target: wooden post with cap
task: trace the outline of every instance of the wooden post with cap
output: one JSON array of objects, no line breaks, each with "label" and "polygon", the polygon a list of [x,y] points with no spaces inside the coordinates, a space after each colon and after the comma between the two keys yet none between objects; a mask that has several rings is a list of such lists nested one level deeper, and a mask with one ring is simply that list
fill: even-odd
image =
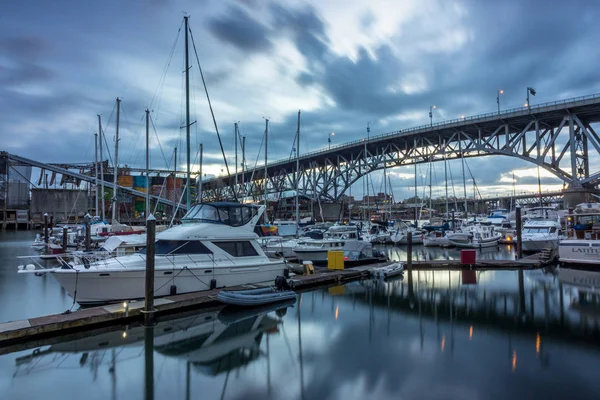
[{"label": "wooden post with cap", "polygon": [[154,281],[155,259],[155,239],[156,219],[151,213],[146,220],[146,231],[147,235],[146,248],[145,294],[145,306],[144,310],[145,318],[145,323],[148,324],[152,323],[154,310]]}]

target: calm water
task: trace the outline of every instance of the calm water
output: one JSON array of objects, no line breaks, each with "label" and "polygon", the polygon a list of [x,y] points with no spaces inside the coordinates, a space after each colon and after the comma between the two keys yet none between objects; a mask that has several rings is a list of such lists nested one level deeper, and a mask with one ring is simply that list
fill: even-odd
[{"label": "calm water", "polygon": [[[600,399],[600,383],[597,366],[600,361],[599,301],[581,288],[561,283],[555,271],[520,272],[513,271],[406,273],[403,279],[388,283],[366,281],[302,294],[297,303],[279,310],[250,311],[214,310],[163,319],[152,329],[131,325],[84,337],[73,337],[0,356],[0,391],[6,399],[144,399],[146,387],[152,387],[155,399],[205,398],[210,399],[472,399],[541,398]],[[1,236],[2,320],[63,311],[71,306],[71,300],[51,278],[16,275],[14,255],[28,250],[18,246],[29,245],[28,237],[20,233]],[[458,257],[458,252],[425,249],[422,257]],[[402,256],[402,249],[389,249]],[[511,257],[508,251],[500,256]]]}]

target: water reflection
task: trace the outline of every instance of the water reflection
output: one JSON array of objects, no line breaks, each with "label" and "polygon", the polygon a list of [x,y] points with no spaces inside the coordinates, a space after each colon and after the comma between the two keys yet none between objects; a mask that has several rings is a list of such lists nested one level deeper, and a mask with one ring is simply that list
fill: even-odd
[{"label": "water reflection", "polygon": [[301,294],[293,308],[246,310],[225,309],[185,315],[169,320],[161,320],[152,330],[139,326],[122,327],[116,331],[45,346],[35,351],[0,357],[0,370],[17,371],[13,380],[0,379],[0,383],[9,382],[7,395],[26,394],[32,399],[68,376],[70,384],[56,389],[55,398],[75,398],[88,385],[98,388],[98,393],[90,392],[89,398],[141,398],[145,392],[159,398],[237,398],[341,399],[348,398],[543,398],[598,398],[600,391],[596,369],[600,354],[599,304],[596,279],[600,279],[600,272],[546,269],[535,271],[407,271],[403,278],[390,282],[368,280]]},{"label": "water reflection", "polygon": [[[412,250],[412,261],[418,261],[441,260],[460,260],[460,249],[454,248],[426,247],[421,245],[415,245]],[[477,259],[482,260],[511,260],[515,258],[514,246],[508,245],[500,245],[496,247],[476,249],[477,255]],[[379,251],[383,251],[389,258],[395,261],[406,261],[408,255],[407,250],[407,246],[395,246],[391,245],[385,246],[375,246]]]}]

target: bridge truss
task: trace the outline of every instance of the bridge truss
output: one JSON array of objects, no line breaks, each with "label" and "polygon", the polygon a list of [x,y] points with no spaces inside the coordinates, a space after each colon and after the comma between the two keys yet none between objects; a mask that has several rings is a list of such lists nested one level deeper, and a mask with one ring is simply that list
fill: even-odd
[{"label": "bridge truss", "polygon": [[265,193],[269,194],[295,190],[314,199],[319,198],[326,201],[337,201],[354,182],[373,171],[415,164],[492,155],[501,155],[519,158],[541,167],[558,177],[571,188],[595,188],[600,182],[600,171],[590,171],[590,157],[600,155],[600,138],[591,125],[600,121],[600,95],[594,95],[543,104],[530,108],[526,107],[470,117],[365,138],[320,151],[305,154],[300,157],[298,172],[295,159],[284,160],[267,165],[265,178],[265,167],[260,166],[231,177],[220,176],[203,182],[203,200],[220,200],[234,198],[234,190],[238,197],[253,197],[259,200]]}]

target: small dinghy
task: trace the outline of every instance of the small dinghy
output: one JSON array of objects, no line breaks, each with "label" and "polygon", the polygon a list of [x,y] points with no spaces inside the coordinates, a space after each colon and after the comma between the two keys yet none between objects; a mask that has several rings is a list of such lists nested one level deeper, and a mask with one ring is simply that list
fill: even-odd
[{"label": "small dinghy", "polygon": [[296,300],[296,295],[294,291],[285,290],[281,291],[271,287],[236,291],[220,291],[217,295],[217,299],[223,303],[232,305],[243,306],[256,306],[280,302],[292,299]]},{"label": "small dinghy", "polygon": [[404,267],[403,263],[398,262],[384,267],[374,268],[372,272],[374,277],[378,278],[382,278],[386,279],[394,276],[402,274]]}]

